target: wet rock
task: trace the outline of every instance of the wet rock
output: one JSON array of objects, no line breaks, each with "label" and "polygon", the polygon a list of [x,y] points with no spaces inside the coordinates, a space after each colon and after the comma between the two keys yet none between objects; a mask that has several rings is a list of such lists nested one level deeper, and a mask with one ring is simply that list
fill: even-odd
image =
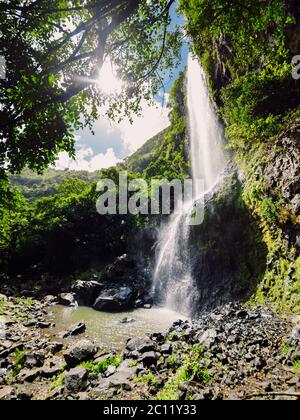
[{"label": "wet rock", "polygon": [[96,281],[84,281],[78,280],[72,287],[72,292],[74,293],[75,299],[79,305],[84,306],[92,306],[103,288],[103,284],[99,283]]},{"label": "wet rock", "polygon": [[63,294],[59,294],[57,298],[60,305],[67,306],[76,306],[76,302],[73,294],[69,293],[61,293]]},{"label": "wet rock", "polygon": [[91,360],[93,357],[97,352],[97,348],[94,344],[89,341],[85,340],[82,340],[74,345],[68,350],[63,354],[64,358],[66,362],[69,367],[74,367],[84,361]]},{"label": "wet rock", "polygon": [[119,288],[115,288],[107,290],[102,292],[96,300],[93,306],[94,309],[99,311],[118,312],[128,309],[132,306],[133,301],[134,297],[134,290],[130,287],[121,287]]},{"label": "wet rock", "polygon": [[134,319],[128,318],[127,317],[123,318],[120,322],[122,324],[127,324],[134,323],[135,321]]},{"label": "wet rock", "polygon": [[73,393],[78,392],[84,388],[86,386],[85,381],[87,377],[87,370],[83,367],[79,367],[72,369],[64,375],[64,384],[68,391]]},{"label": "wet rock", "polygon": [[82,322],[81,322],[71,327],[71,329],[61,335],[63,339],[64,338],[65,339],[70,337],[79,335],[85,332],[86,330],[86,325]]}]

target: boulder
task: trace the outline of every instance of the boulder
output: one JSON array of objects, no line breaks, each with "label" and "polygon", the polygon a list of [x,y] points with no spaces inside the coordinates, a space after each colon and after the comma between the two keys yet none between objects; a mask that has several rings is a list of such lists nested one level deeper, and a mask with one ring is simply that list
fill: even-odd
[{"label": "boulder", "polygon": [[217,331],[214,329],[210,329],[206,331],[199,337],[199,342],[206,348],[210,348],[215,344],[217,337]]},{"label": "boulder", "polygon": [[62,334],[62,338],[66,338],[79,335],[85,332],[86,330],[86,325],[82,322],[79,323],[75,325],[69,330]]},{"label": "boulder", "polygon": [[100,311],[114,312],[118,312],[131,308],[134,298],[134,292],[132,288],[127,286],[125,287],[115,288],[104,291],[100,295],[96,300],[93,306],[94,309]]},{"label": "boulder", "polygon": [[126,361],[121,364],[121,365],[116,373],[108,379],[108,384],[109,388],[119,388],[130,391],[131,390],[131,386],[130,381],[132,379],[136,376],[137,369],[138,368],[129,366],[129,365]]},{"label": "boulder", "polygon": [[74,284],[72,288],[72,292],[74,293],[75,299],[79,305],[84,306],[92,306],[99,295],[103,287],[103,285],[102,284],[97,282],[98,281],[83,281],[79,280]]},{"label": "boulder", "polygon": [[73,294],[69,293],[61,293],[63,294],[59,294],[57,298],[60,305],[67,306],[76,306],[76,302]]},{"label": "boulder", "polygon": [[127,342],[126,349],[130,351],[131,352],[137,351],[140,353],[144,353],[155,350],[155,343],[147,336],[146,335],[139,337],[135,337],[131,339]]},{"label": "boulder", "polygon": [[65,367],[65,362],[63,358],[55,357],[53,359],[47,360],[45,364],[42,369],[41,373],[42,377],[49,378],[56,376],[62,372],[64,372],[63,371]]},{"label": "boulder", "polygon": [[156,365],[157,361],[157,357],[154,351],[150,351],[152,352],[147,352],[142,355],[141,361],[145,367],[149,367],[153,365]]},{"label": "boulder", "polygon": [[69,367],[74,367],[76,366],[82,362],[92,359],[94,357],[98,350],[96,346],[94,344],[87,340],[84,340],[80,341],[74,345],[63,354],[64,358],[66,362]]},{"label": "boulder", "polygon": [[79,367],[72,369],[64,375],[64,382],[65,386],[69,392],[74,393],[81,391],[82,389],[86,387],[87,370],[83,367]]}]

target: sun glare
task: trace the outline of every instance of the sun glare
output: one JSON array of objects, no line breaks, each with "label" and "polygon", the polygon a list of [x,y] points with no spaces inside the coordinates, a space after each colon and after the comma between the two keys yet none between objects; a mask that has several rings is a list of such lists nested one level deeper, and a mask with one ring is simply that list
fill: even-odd
[{"label": "sun glare", "polygon": [[116,72],[112,65],[110,61],[106,61],[100,71],[97,83],[99,87],[102,92],[108,95],[117,95],[121,93],[123,88],[124,88],[125,83],[121,80],[120,80],[116,74]]}]

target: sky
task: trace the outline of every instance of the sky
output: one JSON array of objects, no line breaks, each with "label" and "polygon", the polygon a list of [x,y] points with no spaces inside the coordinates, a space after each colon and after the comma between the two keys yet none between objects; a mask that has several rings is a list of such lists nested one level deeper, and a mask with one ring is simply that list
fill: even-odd
[{"label": "sky", "polygon": [[[85,170],[90,172],[113,166],[120,162],[137,150],[149,139],[164,129],[169,126],[169,109],[166,107],[168,95],[173,84],[187,63],[188,48],[185,44],[181,52],[182,57],[181,64],[174,72],[174,78],[165,80],[166,97],[164,102],[158,98],[154,98],[155,105],[150,105],[144,101],[142,104],[142,109],[141,116],[134,116],[132,124],[126,118],[119,124],[109,120],[107,116],[102,116],[96,123],[93,128],[95,135],[88,128],[77,132],[76,149],[76,160],[72,160],[65,151],[60,154],[56,165],[56,169],[63,170],[67,168],[71,170]],[[116,94],[122,88],[122,84],[113,74],[111,67],[109,63],[105,63],[100,74],[101,86],[114,86]],[[174,22],[182,24],[184,19],[177,16],[174,9],[172,15]]]}]

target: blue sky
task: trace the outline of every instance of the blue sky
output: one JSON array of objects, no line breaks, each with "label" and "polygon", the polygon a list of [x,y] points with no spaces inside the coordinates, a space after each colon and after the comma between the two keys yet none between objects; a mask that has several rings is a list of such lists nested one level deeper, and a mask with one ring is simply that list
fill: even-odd
[{"label": "blue sky", "polygon": [[[140,147],[150,138],[165,128],[169,125],[168,115],[169,111],[159,98],[155,98],[156,106],[143,105],[142,117],[134,117],[132,125],[126,119],[119,124],[114,123],[103,117],[95,124],[94,128],[95,136],[87,129],[78,132],[76,148],[77,153],[76,157],[76,161],[71,160],[66,153],[61,153],[56,165],[57,169],[63,169],[67,168],[75,170],[85,170],[92,171],[112,166],[128,156]],[[174,82],[186,65],[188,53],[188,46],[184,45],[181,54],[181,64],[174,72],[172,79],[165,78],[164,82],[166,93],[169,92]],[[172,12],[172,16],[174,23],[184,24],[183,18],[177,15],[173,6]]]}]

